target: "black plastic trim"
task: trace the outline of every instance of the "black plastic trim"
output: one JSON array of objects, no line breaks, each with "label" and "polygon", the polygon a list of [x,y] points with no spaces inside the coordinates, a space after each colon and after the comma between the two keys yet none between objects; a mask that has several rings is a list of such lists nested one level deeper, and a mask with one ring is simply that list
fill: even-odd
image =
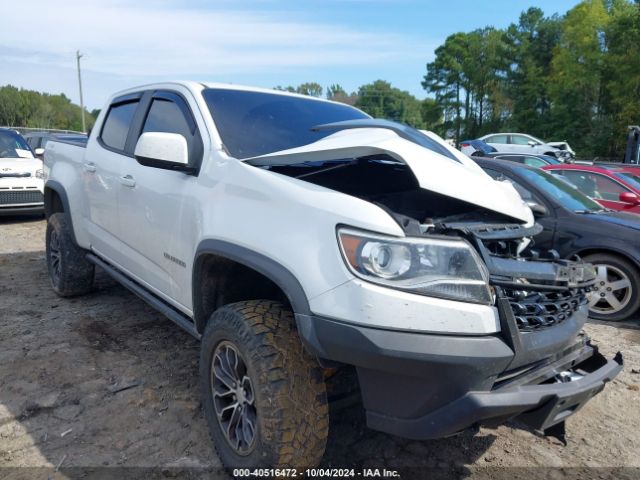
[{"label": "black plastic trim", "polygon": [[150,305],[197,339],[202,338],[196,329],[192,319],[178,311],[163,300],[138,283],[133,280],[108,263],[92,253],[88,253],[86,257],[89,261],[100,267],[113,278],[126,288]]},{"label": "black plastic trim", "polygon": [[195,324],[198,331],[202,332],[208,319],[204,317],[204,313],[200,311],[200,303],[195,285],[197,286],[202,273],[201,268],[202,264],[200,260],[204,255],[211,254],[223,257],[241,264],[254,270],[270,279],[285,293],[295,314],[310,314],[309,302],[302,286],[295,276],[285,267],[268,257],[249,249],[226,241],[213,239],[206,239],[199,244],[195,254],[192,286]]},{"label": "black plastic trim", "polygon": [[63,205],[64,211],[68,216],[68,220],[70,224],[73,242],[77,244],[77,242],[73,225],[73,220],[71,214],[68,196],[65,189],[61,183],[55,180],[47,180],[47,181],[44,187],[44,208],[45,218],[48,219],[52,213],[52,204],[51,206],[52,196],[51,192],[55,192],[59,197]]},{"label": "black plastic trim", "polygon": [[[320,358],[356,366],[369,427],[408,438],[433,439],[451,435],[479,423],[498,424],[526,412],[536,412],[521,418],[532,427],[542,429],[560,421],[583,405],[621,370],[621,357],[608,362],[584,339],[574,335],[573,327],[561,332],[552,328],[547,335],[532,334],[528,336],[510,330],[514,348],[497,336],[467,337],[389,331],[355,325],[315,316],[297,314],[296,318],[298,331],[307,349]],[[539,384],[559,373],[578,364],[588,366],[589,375],[571,384]],[[527,363],[521,374],[512,375],[502,382],[499,377],[512,368],[516,359]],[[522,349],[524,356],[514,355],[514,349]]]}]

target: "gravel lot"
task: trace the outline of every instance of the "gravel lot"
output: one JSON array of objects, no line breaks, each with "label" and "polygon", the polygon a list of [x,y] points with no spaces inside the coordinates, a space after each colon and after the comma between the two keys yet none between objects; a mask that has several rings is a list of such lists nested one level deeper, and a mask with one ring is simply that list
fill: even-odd
[{"label": "gravel lot", "polygon": [[[106,478],[133,476],[190,476],[215,472],[220,465],[211,444],[201,409],[197,375],[198,342],[100,272],[96,291],[84,297],[67,300],[56,297],[49,286],[44,259],[44,221],[38,218],[0,219],[0,476],[17,478],[78,477],[91,473]],[[494,478],[504,472],[508,478],[530,478],[534,475],[547,478],[640,478],[640,373],[640,342],[640,322],[636,320],[622,325],[589,324],[586,331],[608,356],[622,349],[626,362],[624,372],[568,423],[568,446],[510,425],[437,441],[409,441],[367,430],[359,406],[333,405],[329,445],[322,466],[403,468],[403,478],[415,478],[426,471],[454,477]],[[563,467],[546,470],[538,467]]]}]

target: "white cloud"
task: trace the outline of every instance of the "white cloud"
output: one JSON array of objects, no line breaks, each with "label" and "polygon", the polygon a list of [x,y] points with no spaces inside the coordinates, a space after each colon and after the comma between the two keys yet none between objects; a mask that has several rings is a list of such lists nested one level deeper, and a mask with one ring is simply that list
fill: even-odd
[{"label": "white cloud", "polygon": [[362,31],[342,26],[295,20],[288,13],[228,10],[235,4],[224,2],[225,10],[200,7],[190,9],[167,1],[142,0],[132,5],[118,0],[83,1],[73,0],[53,4],[48,0],[25,0],[12,3],[10,17],[27,19],[28,26],[15,21],[4,22],[0,34],[0,61],[25,62],[58,67],[73,67],[74,51],[79,48],[86,55],[82,62],[86,69],[110,74],[130,76],[203,75],[272,71],[281,68],[357,65],[368,65],[408,58],[413,55],[407,48],[409,41],[401,36]]},{"label": "white cloud", "polygon": [[[53,3],[49,0],[17,0],[4,7],[6,21],[0,29],[0,85],[11,84],[20,87],[53,93],[62,92],[79,104],[75,55],[77,48],[84,54],[82,61],[85,106],[100,107],[109,94],[130,86],[175,78],[240,83],[269,87],[317,81],[325,86],[337,82],[350,91],[367,82],[383,78],[420,96],[419,79],[435,44],[404,33],[392,33],[399,27],[391,25],[385,33],[374,27],[347,25],[331,21],[320,22],[314,18],[313,8],[332,10],[340,0],[315,0],[303,6],[277,0],[254,0],[243,2],[236,0],[142,0],[135,2],[120,0],[69,0]],[[356,4],[391,2],[400,0],[348,0]]]}]

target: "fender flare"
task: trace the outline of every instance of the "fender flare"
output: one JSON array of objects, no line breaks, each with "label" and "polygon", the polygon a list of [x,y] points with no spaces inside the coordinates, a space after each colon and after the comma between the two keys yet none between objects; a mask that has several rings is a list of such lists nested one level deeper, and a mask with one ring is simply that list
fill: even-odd
[{"label": "fender flare", "polygon": [[195,255],[192,274],[192,297],[194,309],[194,319],[198,332],[203,332],[208,318],[204,318],[204,313],[201,309],[196,287],[201,274],[202,263],[200,260],[204,255],[211,254],[231,260],[252,269],[268,278],[278,286],[286,295],[295,314],[311,315],[308,299],[300,282],[288,269],[271,258],[244,247],[226,241],[214,239],[207,239],[200,242]]},{"label": "fender flare", "polygon": [[55,180],[47,180],[47,181],[44,187],[44,203],[45,217],[48,219],[52,213],[52,196],[51,192],[55,192],[59,197],[63,205],[64,210],[68,215],[71,228],[72,237],[75,243],[77,244],[70,207],[68,196],[65,189],[61,183]]}]

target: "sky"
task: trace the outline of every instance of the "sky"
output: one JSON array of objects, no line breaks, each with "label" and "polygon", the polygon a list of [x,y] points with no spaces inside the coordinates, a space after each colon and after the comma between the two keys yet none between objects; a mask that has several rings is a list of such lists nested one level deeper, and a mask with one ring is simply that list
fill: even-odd
[{"label": "sky", "polygon": [[490,26],[502,28],[518,20],[520,13],[531,6],[539,7],[548,15],[565,12],[577,4],[577,0],[282,0],[66,0],[62,2],[47,0],[20,0],[5,3],[2,8],[3,24],[0,33],[0,83],[56,94],[63,93],[79,104],[79,97],[75,53],[80,50],[85,107],[101,108],[109,95],[121,89],[156,81],[181,79],[232,83],[267,87],[295,85],[305,82],[318,82],[324,87],[337,83],[350,93],[366,83],[382,79],[423,99],[427,94],[419,85],[436,48],[452,33]]}]

